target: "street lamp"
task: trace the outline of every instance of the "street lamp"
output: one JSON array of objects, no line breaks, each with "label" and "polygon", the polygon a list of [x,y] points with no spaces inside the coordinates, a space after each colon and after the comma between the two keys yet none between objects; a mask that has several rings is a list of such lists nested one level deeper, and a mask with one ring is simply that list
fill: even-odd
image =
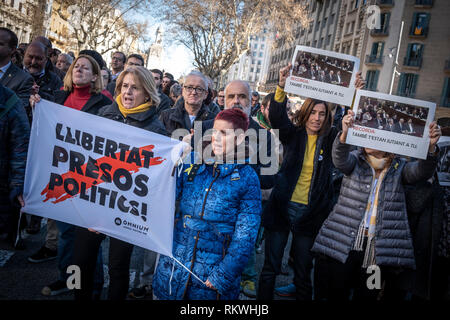
[{"label": "street lamp", "polygon": [[403,33],[404,21],[402,21],[400,31],[398,43],[397,47],[390,48],[390,52],[388,55],[390,59],[392,59],[394,55],[394,51],[396,51],[395,56],[395,60],[393,63],[393,70],[391,78],[389,94],[392,94],[393,87],[395,75],[399,75],[401,74],[397,71],[398,61],[398,57],[400,49],[402,34]]}]

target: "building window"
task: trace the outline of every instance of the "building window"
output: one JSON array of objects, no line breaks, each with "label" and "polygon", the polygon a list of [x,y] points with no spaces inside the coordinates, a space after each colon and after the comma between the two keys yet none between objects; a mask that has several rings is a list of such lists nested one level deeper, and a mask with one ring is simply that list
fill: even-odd
[{"label": "building window", "polygon": [[443,92],[441,101],[441,105],[444,107],[450,107],[450,78],[446,77],[448,78],[445,78]]},{"label": "building window", "polygon": [[419,67],[421,66],[423,51],[423,44],[413,43],[409,43],[408,46],[407,51],[407,55],[404,60],[404,65],[408,66],[412,66]]},{"label": "building window", "polygon": [[418,78],[418,74],[406,73],[402,73],[400,76],[397,92],[397,95],[409,97],[413,97],[415,96],[416,86]]},{"label": "building window", "polygon": [[331,26],[334,22],[335,16],[335,14],[332,14],[330,18],[330,22],[329,22]]},{"label": "building window", "polygon": [[331,39],[331,35],[328,35],[327,37],[326,44],[327,46],[330,45]]},{"label": "building window", "polygon": [[263,52],[260,52],[259,55],[259,57],[263,57]]},{"label": "building window", "polygon": [[384,42],[374,42],[372,46],[371,54],[369,55],[368,62],[373,63],[381,63],[382,58],[383,54],[384,46]]},{"label": "building window", "polygon": [[428,13],[419,13],[415,12],[413,16],[412,24],[410,32],[411,35],[419,36],[423,36],[427,35],[428,31],[428,26],[430,18],[430,14]]},{"label": "building window", "polygon": [[372,91],[376,91],[379,74],[379,70],[368,70],[366,74],[366,85],[365,89]]}]

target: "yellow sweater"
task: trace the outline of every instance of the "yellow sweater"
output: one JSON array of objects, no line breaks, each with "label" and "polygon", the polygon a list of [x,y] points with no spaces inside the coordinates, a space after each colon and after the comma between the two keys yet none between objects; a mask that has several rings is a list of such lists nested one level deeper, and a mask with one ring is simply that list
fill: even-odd
[{"label": "yellow sweater", "polygon": [[317,139],[318,135],[308,135],[307,145],[306,145],[301,173],[291,199],[291,201],[303,204],[308,205],[308,200],[309,192],[311,184],[312,177],[314,164],[314,157],[316,146]]}]

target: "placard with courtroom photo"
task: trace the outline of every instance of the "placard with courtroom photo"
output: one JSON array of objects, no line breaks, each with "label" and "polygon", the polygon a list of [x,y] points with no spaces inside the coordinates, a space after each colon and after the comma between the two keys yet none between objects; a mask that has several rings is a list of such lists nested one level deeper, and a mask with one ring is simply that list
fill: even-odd
[{"label": "placard with courtroom photo", "polygon": [[359,68],[359,59],[353,56],[338,53],[304,46],[297,46],[292,61],[292,68],[291,73],[286,82],[285,91],[294,94],[305,97],[309,97],[343,105],[350,106],[352,102],[355,90],[354,84],[357,72]]},{"label": "placard with courtroom photo", "polygon": [[349,130],[346,142],[349,144],[380,150],[388,152],[422,159],[426,159],[429,145],[429,126],[434,117],[436,105],[430,102],[397,96],[389,95],[370,91],[358,90],[355,99],[353,110],[355,114],[354,125]]}]

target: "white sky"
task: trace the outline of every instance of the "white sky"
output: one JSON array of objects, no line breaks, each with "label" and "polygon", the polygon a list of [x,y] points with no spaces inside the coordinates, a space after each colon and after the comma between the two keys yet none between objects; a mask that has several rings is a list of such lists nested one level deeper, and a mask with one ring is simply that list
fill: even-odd
[{"label": "white sky", "polygon": [[[163,44],[162,65],[158,66],[158,69],[163,70],[172,74],[177,79],[183,75],[185,75],[195,68],[193,65],[193,54],[189,49],[184,46],[180,44],[168,44],[167,36],[163,34]],[[151,38],[150,42],[146,43],[146,50],[155,40],[155,35],[158,25],[156,24],[148,27],[149,38]]]}]

